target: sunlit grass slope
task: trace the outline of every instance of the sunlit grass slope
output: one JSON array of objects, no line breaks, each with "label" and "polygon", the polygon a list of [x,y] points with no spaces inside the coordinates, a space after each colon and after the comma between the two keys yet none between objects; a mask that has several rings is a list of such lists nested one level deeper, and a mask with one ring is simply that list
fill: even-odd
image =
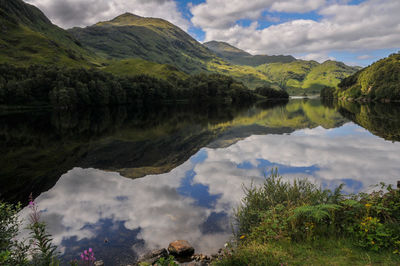
[{"label": "sunlit grass slope", "polygon": [[204,43],[204,45],[216,53],[221,58],[230,62],[234,64],[240,65],[257,66],[268,63],[273,63],[277,62],[286,63],[291,62],[297,60],[293,56],[275,55],[252,55],[225,42],[212,41]]},{"label": "sunlit grass slope", "polygon": [[310,94],[318,94],[324,86],[335,87],[346,77],[356,72],[357,68],[350,67],[340,62],[332,61],[327,61],[321,64],[315,61],[309,61],[297,60],[289,63],[274,63],[258,66],[256,69],[264,73],[268,79],[283,88],[287,89],[291,95],[297,94],[297,95],[305,93]]},{"label": "sunlit grass slope", "polygon": [[144,18],[128,13],[126,13],[110,21],[101,22],[89,27],[83,28],[74,28],[69,31],[87,47],[107,59],[116,59],[139,58],[163,64],[168,64],[176,66],[181,70],[188,73],[206,71],[204,61],[211,59],[214,55],[205,47],[199,43],[184,31],[178,27],[162,19],[154,18]]},{"label": "sunlit grass slope", "polygon": [[176,67],[169,65],[156,63],[137,58],[132,59],[116,60],[109,61],[107,66],[100,69],[117,75],[131,76],[137,74],[144,74],[167,80],[175,78],[176,79],[184,79],[188,77],[186,73],[179,71]]},{"label": "sunlit grass slope", "polygon": [[20,0],[0,0],[0,63],[6,62],[19,65],[42,64],[55,64],[73,66],[88,66],[98,64],[99,60],[95,55],[82,47],[80,43],[64,30],[52,24],[40,10]]}]

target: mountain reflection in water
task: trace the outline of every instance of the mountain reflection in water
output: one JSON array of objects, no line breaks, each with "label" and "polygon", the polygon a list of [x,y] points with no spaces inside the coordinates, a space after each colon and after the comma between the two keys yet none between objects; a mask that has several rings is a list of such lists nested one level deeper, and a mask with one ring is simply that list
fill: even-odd
[{"label": "mountain reflection in water", "polygon": [[[73,134],[67,136],[59,133],[61,145],[55,137],[49,143],[54,147],[70,145],[74,148],[59,156],[73,155],[75,159],[71,163],[58,165],[67,173],[52,178],[51,188],[38,191],[37,202],[53,236],[65,259],[74,259],[82,249],[92,247],[107,264],[132,263],[137,256],[146,250],[167,246],[169,242],[178,239],[185,239],[192,243],[198,252],[215,253],[231,236],[230,221],[233,209],[243,196],[242,185],[260,184],[269,168],[277,167],[286,179],[305,177],[327,188],[334,188],[342,183],[346,184],[345,191],[349,193],[368,190],[369,186],[380,182],[393,183],[397,180],[400,169],[400,144],[384,140],[345,118],[335,109],[324,106],[317,100],[293,100],[286,105],[272,106],[254,106],[229,113],[223,112],[216,119],[189,119],[201,115],[183,111],[173,119],[160,120],[147,127],[135,120],[128,119],[115,129],[95,136],[86,135],[87,142]],[[10,161],[14,154],[24,154],[16,148],[5,155]],[[40,176],[33,176],[30,181],[33,185],[36,178],[42,180]],[[26,207],[21,214],[28,215]],[[37,169],[31,173],[42,173]],[[14,184],[15,191],[20,188]],[[79,122],[74,129],[79,128]],[[46,151],[58,150],[53,148]]]}]

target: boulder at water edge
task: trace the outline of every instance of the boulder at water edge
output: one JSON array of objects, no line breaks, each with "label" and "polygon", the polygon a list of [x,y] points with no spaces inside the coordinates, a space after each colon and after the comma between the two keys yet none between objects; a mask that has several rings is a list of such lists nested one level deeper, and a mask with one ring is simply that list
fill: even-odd
[{"label": "boulder at water edge", "polygon": [[183,240],[176,240],[178,241],[171,242],[168,247],[168,250],[171,255],[179,257],[188,257],[193,255],[194,253],[194,249],[187,241]]}]

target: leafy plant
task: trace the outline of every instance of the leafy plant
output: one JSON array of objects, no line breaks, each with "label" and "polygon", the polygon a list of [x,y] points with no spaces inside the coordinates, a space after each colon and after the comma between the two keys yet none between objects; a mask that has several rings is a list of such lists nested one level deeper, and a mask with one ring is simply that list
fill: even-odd
[{"label": "leafy plant", "polygon": [[18,217],[18,213],[21,209],[21,205],[19,204],[15,206],[14,205],[0,202],[0,265],[24,265],[28,264],[27,254],[28,246],[22,241],[15,240],[18,233],[21,222]]},{"label": "leafy plant", "polygon": [[170,255],[168,258],[163,258],[165,257],[160,258],[156,263],[156,265],[161,266],[176,266],[178,265],[175,261],[173,256]]},{"label": "leafy plant", "polygon": [[38,212],[38,208],[31,195],[30,197],[29,208],[32,210],[29,217],[30,221],[28,228],[30,230],[32,250],[33,254],[33,260],[34,264],[39,265],[59,265],[59,260],[57,256],[58,254],[56,250],[58,248],[52,244],[52,240],[51,235],[46,232],[46,224],[40,221],[40,212]]}]

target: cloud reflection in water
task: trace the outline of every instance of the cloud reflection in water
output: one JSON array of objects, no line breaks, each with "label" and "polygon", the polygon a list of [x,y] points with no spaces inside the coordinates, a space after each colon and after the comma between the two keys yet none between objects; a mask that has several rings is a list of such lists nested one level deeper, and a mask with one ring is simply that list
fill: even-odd
[{"label": "cloud reflection in water", "polygon": [[[230,236],[229,218],[232,213],[232,208],[238,204],[243,195],[242,184],[262,183],[266,170],[276,166],[280,167],[285,178],[306,177],[325,187],[333,188],[341,183],[346,183],[346,192],[357,192],[379,182],[393,183],[397,180],[400,169],[400,143],[392,143],[379,138],[352,123],[348,123],[340,128],[326,130],[320,127],[313,129],[300,130],[290,135],[268,135],[252,136],[238,142],[230,147],[217,149],[204,148],[185,163],[168,173],[148,176],[134,180],[125,178],[116,173],[90,169],[75,168],[63,175],[54,187],[36,198],[40,208],[44,210],[42,218],[47,222],[56,243],[66,255],[76,254],[76,251],[89,245],[96,246],[105,254],[112,254],[114,245],[132,248],[137,255],[144,250],[167,246],[169,242],[178,239],[185,239],[192,243],[198,252],[212,253],[219,249]],[[109,245],[99,245],[103,238],[111,239]],[[27,209],[22,210],[26,216]]]}]

